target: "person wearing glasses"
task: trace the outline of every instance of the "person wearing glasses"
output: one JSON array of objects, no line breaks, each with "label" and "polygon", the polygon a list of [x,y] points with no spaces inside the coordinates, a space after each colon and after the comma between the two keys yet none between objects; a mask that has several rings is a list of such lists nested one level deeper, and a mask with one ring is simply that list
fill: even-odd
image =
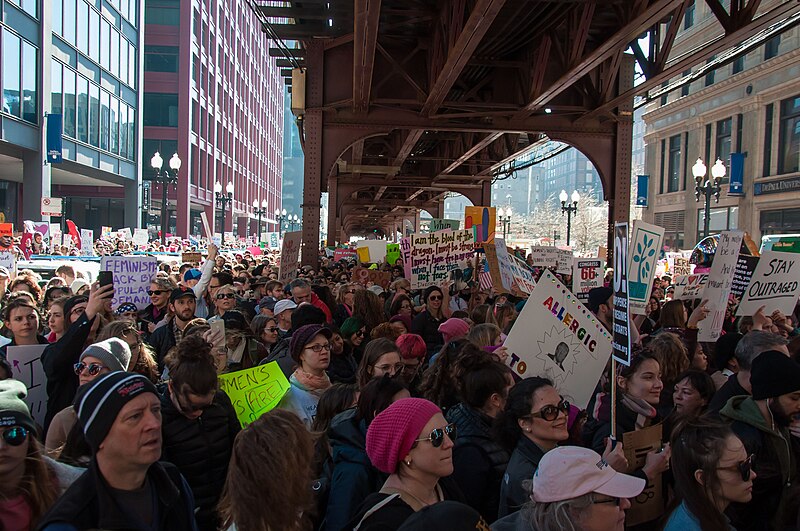
[{"label": "person wearing glasses", "polygon": [[146,335],[145,339],[156,330],[156,325],[166,317],[169,310],[168,306],[171,292],[178,286],[168,277],[154,276],[151,280],[150,286],[147,293],[150,298],[151,303],[139,312],[139,320],[147,327],[142,329]]},{"label": "person wearing glasses", "polygon": [[253,335],[266,349],[269,354],[279,339],[279,330],[276,318],[260,314],[254,317],[250,324],[250,328]]},{"label": "person wearing glasses", "polygon": [[363,343],[365,339],[367,331],[365,323],[359,317],[351,317],[346,319],[340,328],[341,333],[344,343],[344,350],[346,354],[352,355],[356,362],[360,362],[363,356],[364,348]]},{"label": "person wearing glasses", "polygon": [[445,299],[444,291],[438,287],[433,286],[426,289],[423,293],[422,299],[425,306],[425,310],[416,315],[412,321],[411,332],[422,336],[426,344],[429,356],[438,351],[445,342],[441,333],[438,328],[450,316],[449,303]]},{"label": "person wearing glasses", "polygon": [[392,341],[386,338],[378,338],[369,342],[366,347],[357,372],[357,381],[359,388],[363,388],[367,382],[374,378],[379,378],[387,374],[391,379],[401,374],[405,367],[397,345]]},{"label": "person wearing glasses", "polygon": [[217,289],[214,296],[215,316],[210,319],[211,320],[220,318],[226,312],[235,308],[239,299],[233,285],[223,285]]},{"label": "person wearing glasses", "polygon": [[201,334],[191,334],[180,341],[175,349],[168,354],[165,363],[170,375],[166,392],[161,399],[162,459],[176,465],[194,493],[197,522],[201,530],[217,530],[219,524],[215,510],[223,489],[234,440],[241,428],[230,400],[226,394],[218,389],[218,376],[212,352],[213,346]]},{"label": "person wearing glasses", "polygon": [[24,384],[16,380],[0,380],[0,529],[35,529],[42,517],[68,486],[84,471],[53,460],[45,456],[44,449],[36,437],[36,425],[25,402],[27,390]]},{"label": "person wearing glasses", "polygon": [[375,468],[389,475],[379,492],[372,494],[365,499],[361,507],[346,529],[365,531],[398,529],[406,519],[422,509],[444,500],[464,501],[455,482],[447,478],[453,474],[453,450],[457,429],[455,425],[448,423],[438,406],[428,400],[417,398],[404,398],[394,402],[374,418],[367,431],[366,444],[367,455]]},{"label": "person wearing glasses", "polygon": [[758,475],[753,471],[753,454],[748,454],[742,442],[731,430],[729,425],[714,420],[694,418],[685,423],[672,439],[672,456],[675,498],[672,503],[673,509],[664,528],[665,531],[730,530],[730,522],[724,513],[732,502],[747,504],[752,500],[754,481]]},{"label": "person wearing glasses", "polygon": [[326,372],[331,358],[331,343],[332,333],[330,329],[319,324],[309,324],[300,327],[293,331],[290,342],[289,349],[291,357],[296,364],[296,368],[289,378],[290,388],[278,406],[293,412],[303,421],[306,427],[310,429],[316,414],[317,405],[320,397],[324,391],[331,387],[331,381]]}]

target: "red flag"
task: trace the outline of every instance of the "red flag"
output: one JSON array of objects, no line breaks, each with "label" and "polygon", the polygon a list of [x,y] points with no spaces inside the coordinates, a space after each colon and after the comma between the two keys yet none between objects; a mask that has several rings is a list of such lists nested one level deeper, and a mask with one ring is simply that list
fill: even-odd
[{"label": "red flag", "polygon": [[68,229],[68,234],[72,237],[74,245],[79,249],[81,249],[81,241],[79,232],[76,225],[73,221],[68,219],[66,222]]}]

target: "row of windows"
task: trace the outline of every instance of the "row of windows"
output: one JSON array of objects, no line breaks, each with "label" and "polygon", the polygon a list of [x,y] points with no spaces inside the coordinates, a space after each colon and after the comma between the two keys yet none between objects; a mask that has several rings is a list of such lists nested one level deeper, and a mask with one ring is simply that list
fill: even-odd
[{"label": "row of windows", "polygon": [[[136,63],[137,51],[135,45],[127,40],[113,24],[85,0],[53,0],[53,31],[103,68],[131,87],[135,87],[137,78]],[[136,3],[136,0],[130,0],[129,6]]]},{"label": "row of windows", "polygon": [[180,26],[180,0],[145,0],[145,24],[152,24],[174,26]]},{"label": "row of windows", "polygon": [[36,47],[7,29],[2,28],[2,84],[3,112],[7,113],[32,123],[38,123],[37,102],[37,83],[38,51]]},{"label": "row of windows", "polygon": [[165,46],[145,45],[144,54],[144,70],[147,72],[160,72],[177,73],[179,68],[179,47],[175,46]]},{"label": "row of windows", "polygon": [[63,113],[63,134],[76,140],[129,160],[134,160],[136,132],[135,121],[135,109],[104,89],[60,62],[52,60],[52,113]]},{"label": "row of windows", "polygon": [[32,17],[34,18],[38,18],[38,0],[10,0],[10,2],[16,5]]}]

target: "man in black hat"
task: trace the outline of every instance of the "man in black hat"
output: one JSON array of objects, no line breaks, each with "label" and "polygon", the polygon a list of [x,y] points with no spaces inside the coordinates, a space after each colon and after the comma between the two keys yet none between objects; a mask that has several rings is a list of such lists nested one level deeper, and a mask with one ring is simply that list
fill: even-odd
[{"label": "man in black hat", "polygon": [[588,293],[587,307],[597,318],[610,333],[613,329],[613,292],[612,288],[605,286],[591,289]]},{"label": "man in black hat", "polygon": [[184,329],[190,320],[195,319],[195,314],[197,301],[195,292],[192,288],[181,286],[171,291],[168,307],[170,312],[173,316],[169,321],[155,330],[150,336],[148,342],[155,351],[159,369],[163,371],[163,363],[164,357],[168,351],[180,341]]}]

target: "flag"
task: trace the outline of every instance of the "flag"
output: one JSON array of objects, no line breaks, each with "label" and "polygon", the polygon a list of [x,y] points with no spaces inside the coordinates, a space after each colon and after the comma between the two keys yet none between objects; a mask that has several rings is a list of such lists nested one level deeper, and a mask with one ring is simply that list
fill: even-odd
[{"label": "flag", "polygon": [[68,233],[71,237],[73,241],[74,246],[81,250],[81,241],[80,234],[77,227],[73,221],[68,219],[66,222],[68,229]]},{"label": "flag", "polygon": [[493,286],[490,271],[489,273],[488,263],[484,261],[483,270],[478,274],[479,281],[479,285],[482,290],[490,290]]}]

